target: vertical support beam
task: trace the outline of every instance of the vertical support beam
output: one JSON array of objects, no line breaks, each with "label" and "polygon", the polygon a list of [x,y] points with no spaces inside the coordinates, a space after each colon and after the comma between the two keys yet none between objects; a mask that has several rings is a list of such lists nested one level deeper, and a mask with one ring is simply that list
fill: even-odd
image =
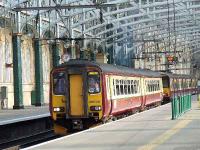
[{"label": "vertical support beam", "polygon": [[91,60],[92,61],[96,61],[96,55],[93,49],[90,54]]},{"label": "vertical support beam", "polygon": [[108,59],[108,64],[114,64],[113,51],[113,44],[112,46],[108,48],[108,54],[109,52]]},{"label": "vertical support beam", "polygon": [[35,85],[36,97],[36,101],[35,106],[40,106],[44,104],[43,85],[43,69],[42,52],[41,41],[39,39],[35,39],[37,40],[34,40],[34,44],[35,58]]},{"label": "vertical support beam", "polygon": [[53,67],[55,67],[59,65],[59,44],[55,42],[52,46],[52,57],[53,63]]},{"label": "vertical support beam", "polygon": [[84,59],[85,58],[84,55],[84,50],[82,50],[84,49],[80,50],[80,59]]},{"label": "vertical support beam", "polygon": [[14,34],[12,38],[13,44],[13,68],[14,84],[14,104],[13,109],[19,109],[24,108],[23,104],[23,100],[22,85],[22,70],[21,53],[21,34]]}]

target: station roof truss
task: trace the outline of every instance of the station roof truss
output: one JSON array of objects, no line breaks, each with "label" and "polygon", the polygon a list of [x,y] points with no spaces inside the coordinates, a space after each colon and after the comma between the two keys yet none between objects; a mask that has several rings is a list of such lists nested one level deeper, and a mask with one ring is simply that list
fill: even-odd
[{"label": "station roof truss", "polygon": [[[191,51],[197,51],[200,47],[200,1],[198,0],[47,0],[2,0],[0,3],[1,8],[0,13],[1,17],[10,18],[11,21],[17,19],[19,26],[15,28],[16,32],[21,32],[22,28],[27,24],[38,27],[37,23],[39,17],[40,29],[38,30],[40,38],[46,31],[51,31],[57,39],[64,36],[70,39],[81,37],[93,38],[100,43],[108,46],[114,43],[131,44],[130,50],[135,50],[135,46],[142,51],[141,45],[145,43],[150,43],[149,45],[155,48],[156,44],[154,43],[159,43],[159,47],[163,46],[166,51],[172,50],[175,51],[179,51],[183,49],[188,49]],[[18,18],[19,14],[22,18]]]}]

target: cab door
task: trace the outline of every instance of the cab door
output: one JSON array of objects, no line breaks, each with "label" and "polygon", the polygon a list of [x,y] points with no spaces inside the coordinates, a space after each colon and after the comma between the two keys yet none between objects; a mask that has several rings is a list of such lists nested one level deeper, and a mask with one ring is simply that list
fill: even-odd
[{"label": "cab door", "polygon": [[71,74],[73,75],[69,75],[69,81],[70,87],[69,91],[70,99],[70,115],[73,116],[83,116],[84,114],[84,107],[83,90],[83,76],[80,74]]}]

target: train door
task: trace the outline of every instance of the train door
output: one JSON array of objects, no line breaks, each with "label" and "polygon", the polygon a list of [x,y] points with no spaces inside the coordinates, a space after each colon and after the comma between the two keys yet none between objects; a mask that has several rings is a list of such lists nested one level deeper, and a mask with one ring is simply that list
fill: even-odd
[{"label": "train door", "polygon": [[142,78],[140,80],[140,85],[139,85],[141,96],[141,109],[143,110],[145,108],[146,100],[146,91],[145,80],[146,79]]},{"label": "train door", "polygon": [[83,116],[84,114],[84,108],[83,91],[83,75],[81,74],[70,74],[69,77],[69,82],[70,86],[68,87],[70,87],[69,92],[70,98],[69,96],[70,102],[70,115],[73,116]]}]

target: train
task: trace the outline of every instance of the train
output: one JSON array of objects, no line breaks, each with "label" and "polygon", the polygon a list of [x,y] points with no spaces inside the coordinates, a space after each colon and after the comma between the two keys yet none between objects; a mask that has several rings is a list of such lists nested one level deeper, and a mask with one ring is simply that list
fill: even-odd
[{"label": "train", "polygon": [[50,100],[49,107],[53,122],[56,127],[61,127],[66,129],[69,131],[76,130],[80,130],[88,127],[95,123],[100,122],[104,123],[110,120],[115,120],[118,116],[122,116],[128,114],[132,114],[139,111],[142,111],[151,107],[154,107],[171,100],[175,95],[184,93],[185,92],[191,93],[196,90],[196,80],[189,76],[179,75],[175,75],[168,73],[151,71],[151,70],[134,69],[126,67],[107,64],[103,64],[82,60],[71,60],[54,68],[53,68],[50,74]]},{"label": "train", "polygon": [[163,87],[163,102],[170,102],[174,97],[181,96],[187,94],[196,94],[198,93],[197,84],[197,79],[191,76],[187,75],[180,75],[168,73],[161,73],[162,77]]}]

